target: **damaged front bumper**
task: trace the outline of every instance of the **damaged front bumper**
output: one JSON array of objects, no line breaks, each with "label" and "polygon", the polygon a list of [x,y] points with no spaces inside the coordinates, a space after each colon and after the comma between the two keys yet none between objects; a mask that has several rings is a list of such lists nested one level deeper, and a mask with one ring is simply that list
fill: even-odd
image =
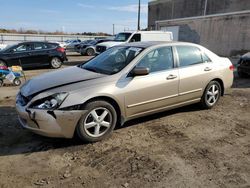
[{"label": "damaged front bumper", "polygon": [[16,109],[19,117],[19,121],[23,128],[27,129],[35,133],[40,135],[49,137],[66,138],[72,138],[74,135],[75,129],[81,117],[87,111],[76,110],[72,111],[54,110],[53,111],[36,109],[30,109],[23,106],[17,103],[16,105]]}]

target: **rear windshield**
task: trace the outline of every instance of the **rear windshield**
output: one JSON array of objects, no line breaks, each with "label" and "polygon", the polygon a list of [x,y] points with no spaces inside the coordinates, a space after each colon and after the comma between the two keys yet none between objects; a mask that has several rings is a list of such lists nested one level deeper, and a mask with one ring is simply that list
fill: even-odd
[{"label": "rear windshield", "polygon": [[46,44],[48,48],[53,48],[51,49],[56,48],[60,45],[56,43],[48,43]]}]

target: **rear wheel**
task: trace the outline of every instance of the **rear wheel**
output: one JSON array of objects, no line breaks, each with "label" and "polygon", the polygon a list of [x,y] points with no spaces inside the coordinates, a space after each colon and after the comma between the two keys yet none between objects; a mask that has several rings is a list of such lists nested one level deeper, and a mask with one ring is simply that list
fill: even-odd
[{"label": "rear wheel", "polygon": [[13,84],[16,86],[20,86],[21,84],[21,80],[19,78],[15,78],[13,81]]},{"label": "rear wheel", "polygon": [[88,50],[87,48],[86,54],[89,56],[94,56],[95,54],[95,53],[94,49],[90,48]]},{"label": "rear wheel", "polygon": [[210,109],[215,106],[218,101],[219,101],[221,94],[221,84],[220,86],[219,82],[215,81],[211,81],[206,88],[202,97],[201,102],[202,106],[206,109]]},{"label": "rear wheel", "polygon": [[61,67],[62,63],[61,59],[60,59],[57,57],[53,57],[51,60],[51,66],[53,69],[57,69]]},{"label": "rear wheel", "polygon": [[1,60],[0,61],[0,66],[7,66],[5,62]]},{"label": "rear wheel", "polygon": [[117,114],[113,106],[109,103],[105,101],[95,101],[87,104],[87,105],[82,109],[87,111],[82,117],[80,120],[76,130],[78,135],[83,141],[88,142],[96,142],[104,139],[109,136],[112,132],[116,124],[117,120]]}]

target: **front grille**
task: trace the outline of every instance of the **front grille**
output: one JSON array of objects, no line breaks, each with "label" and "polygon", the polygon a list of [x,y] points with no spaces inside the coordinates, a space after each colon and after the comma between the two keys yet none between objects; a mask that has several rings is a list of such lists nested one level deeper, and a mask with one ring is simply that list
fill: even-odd
[{"label": "front grille", "polygon": [[30,100],[29,98],[22,95],[21,94],[20,92],[17,96],[16,101],[16,103],[20,104],[22,106],[26,106]]},{"label": "front grille", "polygon": [[103,46],[98,46],[97,45],[96,50],[98,53],[102,53],[102,52],[106,51],[107,47]]}]

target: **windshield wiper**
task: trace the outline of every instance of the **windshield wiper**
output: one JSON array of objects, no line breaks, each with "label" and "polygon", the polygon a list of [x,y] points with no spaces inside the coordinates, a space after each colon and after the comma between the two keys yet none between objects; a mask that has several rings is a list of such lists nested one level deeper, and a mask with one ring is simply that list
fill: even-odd
[{"label": "windshield wiper", "polygon": [[91,67],[83,67],[83,69],[93,72],[99,73],[95,68]]}]

